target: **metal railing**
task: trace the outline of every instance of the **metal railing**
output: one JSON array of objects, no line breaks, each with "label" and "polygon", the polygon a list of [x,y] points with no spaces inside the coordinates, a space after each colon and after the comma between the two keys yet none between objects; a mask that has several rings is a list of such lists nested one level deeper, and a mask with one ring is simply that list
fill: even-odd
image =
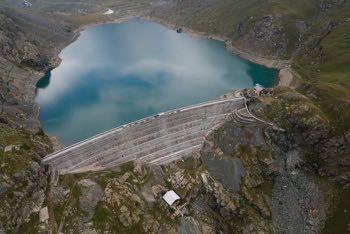
[{"label": "metal railing", "polygon": [[187,111],[199,108],[206,106],[217,104],[233,101],[244,100],[245,106],[246,104],[246,99],[243,97],[236,97],[232,98],[228,98],[226,99],[203,102],[198,104],[191,105],[179,108],[160,113],[140,119],[111,129],[100,133],[98,134],[81,141],[57,151],[50,154],[46,156],[42,159],[43,164],[44,163],[52,158],[58,154],[63,153],[61,152],[67,151],[79,146],[80,145],[85,144],[98,138],[104,136],[108,136],[106,135],[111,134],[137,124],[146,122],[154,119],[158,117],[162,118],[162,117],[176,113],[184,111]]}]

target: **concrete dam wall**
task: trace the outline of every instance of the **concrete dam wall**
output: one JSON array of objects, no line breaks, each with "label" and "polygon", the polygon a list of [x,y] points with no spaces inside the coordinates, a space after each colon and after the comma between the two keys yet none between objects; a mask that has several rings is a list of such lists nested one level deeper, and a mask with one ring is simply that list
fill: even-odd
[{"label": "concrete dam wall", "polygon": [[162,113],[121,126],[95,136],[53,153],[45,157],[42,162],[50,165],[61,174],[78,173],[89,171],[95,171],[111,169],[126,162],[132,161],[162,165],[181,158],[201,148],[206,136],[210,131],[224,122],[232,112],[245,108],[245,98],[229,98],[207,102]]}]

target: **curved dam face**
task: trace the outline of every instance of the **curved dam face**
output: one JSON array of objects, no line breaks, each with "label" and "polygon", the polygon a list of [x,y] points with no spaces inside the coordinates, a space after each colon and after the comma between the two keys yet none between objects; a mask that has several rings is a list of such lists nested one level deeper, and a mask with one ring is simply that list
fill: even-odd
[{"label": "curved dam face", "polygon": [[131,161],[135,161],[139,163],[159,164],[159,165],[168,163],[186,156],[200,149],[204,143],[205,137],[210,131],[224,122],[233,111],[241,109],[245,107],[245,98],[226,98],[228,99],[217,100],[186,107],[158,114],[154,116],[136,121],[113,129],[90,138],[63,149],[45,157],[42,162],[51,166],[61,174],[78,173],[111,169],[121,164]]}]

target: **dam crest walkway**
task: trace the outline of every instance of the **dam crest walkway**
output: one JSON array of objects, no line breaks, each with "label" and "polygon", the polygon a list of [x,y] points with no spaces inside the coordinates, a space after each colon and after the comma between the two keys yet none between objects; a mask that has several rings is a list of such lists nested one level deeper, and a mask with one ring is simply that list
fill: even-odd
[{"label": "dam crest walkway", "polygon": [[165,112],[117,127],[72,145],[49,155],[42,159],[42,162],[49,165],[60,174],[71,174],[92,171],[109,170],[127,162],[134,161],[138,163],[155,164],[159,165],[166,164],[200,150],[208,134],[229,119],[244,124],[249,124],[259,120],[250,113],[247,107],[245,97],[228,98],[206,102]]}]

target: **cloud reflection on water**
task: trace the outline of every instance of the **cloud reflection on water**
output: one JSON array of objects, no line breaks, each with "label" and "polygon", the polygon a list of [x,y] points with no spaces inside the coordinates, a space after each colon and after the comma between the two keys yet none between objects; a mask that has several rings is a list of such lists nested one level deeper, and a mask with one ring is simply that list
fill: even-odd
[{"label": "cloud reflection on water", "polygon": [[133,20],[122,24],[109,24],[97,26],[82,32],[78,40],[64,49],[60,55],[62,62],[60,66],[52,71],[49,86],[38,90],[37,101],[41,107],[40,118],[45,130],[59,137],[64,144],[69,144],[93,135],[101,131],[133,120],[177,107],[213,99],[231,90],[251,86],[259,77],[251,77],[252,69],[268,70],[265,75],[270,79],[274,72],[262,67],[248,63],[226,52],[222,43],[199,38],[190,37],[184,34],[178,34],[157,24],[137,20]]}]

